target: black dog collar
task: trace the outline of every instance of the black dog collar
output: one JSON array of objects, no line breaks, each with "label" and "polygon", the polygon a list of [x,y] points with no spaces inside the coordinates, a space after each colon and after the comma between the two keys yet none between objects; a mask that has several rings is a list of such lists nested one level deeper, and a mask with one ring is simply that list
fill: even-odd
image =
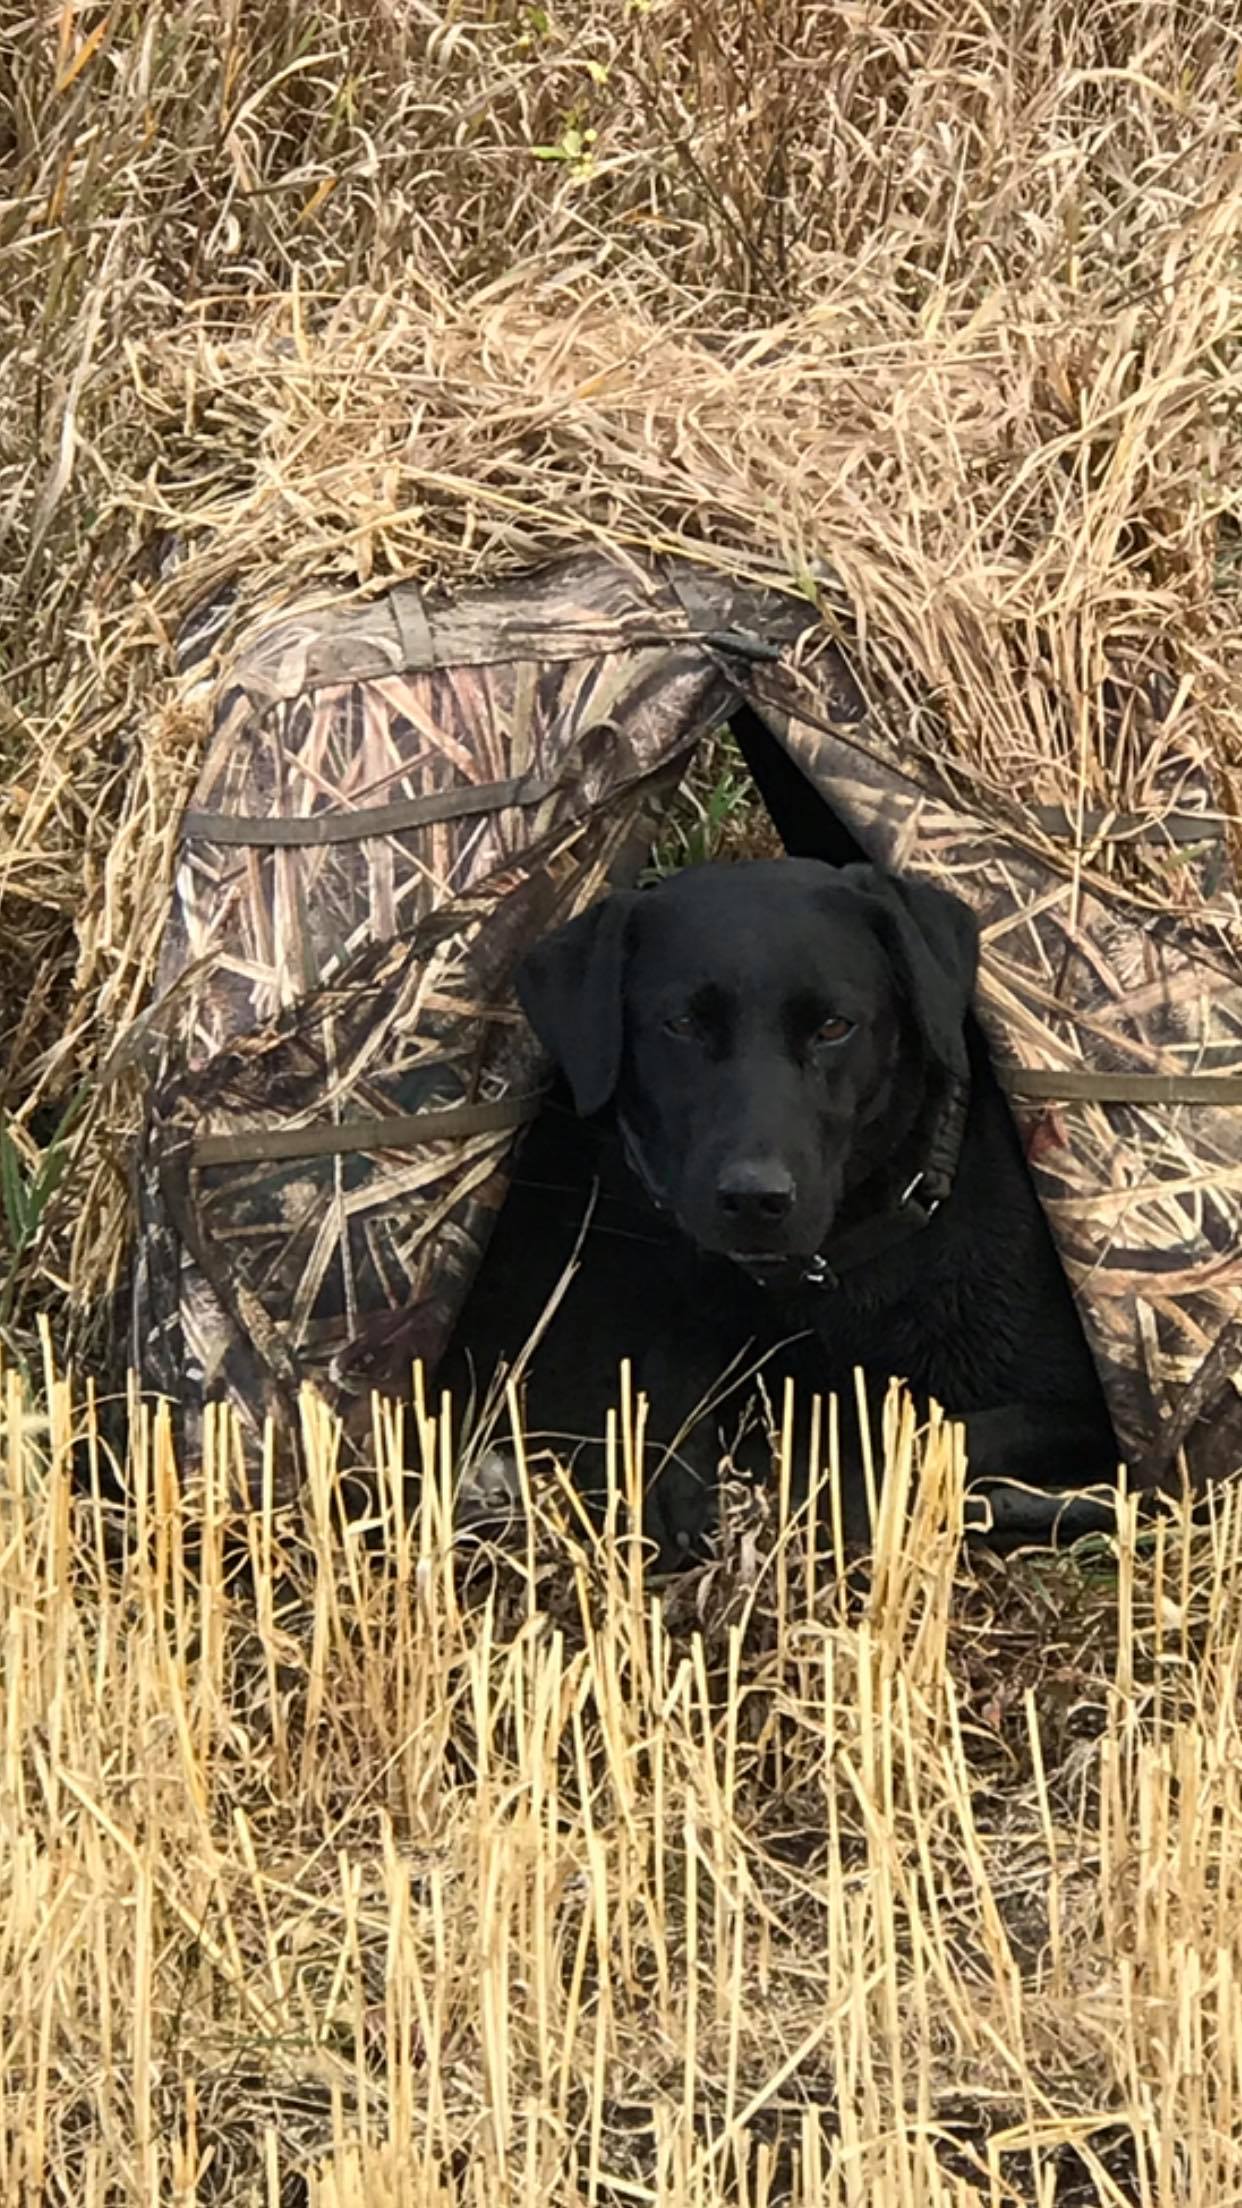
[{"label": "black dog collar", "polygon": [[925,1229],[952,1192],[963,1141],[970,1096],[969,1081],[957,1076],[948,1076],[932,1123],[923,1165],[906,1184],[892,1206],[830,1238],[808,1262],[792,1259],[757,1265],[734,1259],[760,1286],[835,1288],[842,1275],[878,1258]]}]

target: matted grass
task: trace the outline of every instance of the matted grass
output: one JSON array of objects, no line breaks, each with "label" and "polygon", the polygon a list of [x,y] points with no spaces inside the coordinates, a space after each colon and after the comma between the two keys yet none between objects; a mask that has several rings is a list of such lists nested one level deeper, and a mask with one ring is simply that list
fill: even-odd
[{"label": "matted grass", "polygon": [[395,1472],[395,1434],[381,1432],[379,1499],[368,1531],[343,1523],[330,1434],[310,1406],[305,1509],[238,1513],[229,1500],[230,1433],[217,1428],[200,1483],[183,1487],[158,1424],[135,1448],[129,1510],[69,1493],[69,1393],[52,1380],[49,1421],[33,1420],[11,1375],[4,1403],[0,1624],[5,1652],[0,1947],[5,2090],[0,2189],[9,2203],[395,2203],[822,2204],[1118,2204],[1218,2208],[1242,2195],[1242,1526],[1234,1487],[1197,1532],[1172,1508],[1138,1548],[1131,1504],[1093,1560],[963,1566],[958,1539],[963,1471],[949,1431],[917,1444],[908,1410],[889,1405],[885,1502],[872,1570],[851,1580],[826,1529],[737,1498],[720,1563],[663,1590],[648,1584],[634,1522],[642,1410],[619,1419],[612,1527],[594,1537],[558,1487],[536,1484],[508,1557],[453,1547],[447,1454],[430,1420],[417,1435],[428,1475],[412,1512]]}]

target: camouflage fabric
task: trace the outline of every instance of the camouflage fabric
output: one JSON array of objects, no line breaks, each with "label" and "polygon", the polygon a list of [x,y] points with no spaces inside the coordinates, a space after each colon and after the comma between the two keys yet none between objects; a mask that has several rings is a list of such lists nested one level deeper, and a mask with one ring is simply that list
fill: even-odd
[{"label": "camouflage fabric", "polygon": [[[192,1456],[204,1401],[229,1397],[256,1438],[269,1409],[291,1431],[298,1387],[310,1380],[365,1448],[372,1390],[407,1392],[414,1360],[435,1366],[502,1201],[520,1113],[545,1073],[512,996],[512,972],[526,944],[635,872],[694,746],[745,698],[862,846],[881,862],[950,887],[973,903],[984,929],[979,1007],[1010,1082],[1232,1070],[1242,1063],[1242,991],[1231,877],[1217,918],[1195,860],[1179,874],[1183,910],[1164,920],[1081,869],[1043,823],[1006,822],[906,759],[809,604],[677,561],[645,564],[596,552],[438,603],[406,584],[369,603],[322,606],[259,629],[230,662],[218,691],[213,734],[186,823],[150,1028],[161,1039],[139,1169],[142,1234],[134,1297],[134,1357],[146,1384],[179,1403]],[[1036,1181],[1078,1298],[1124,1446],[1142,1477],[1158,1477],[1184,1441],[1196,1473],[1234,1469],[1241,1453],[1237,1109],[1217,1103],[1120,1102],[1053,1094],[1014,1100]]]},{"label": "camouflage fabric", "polygon": [[[842,732],[787,712],[789,687],[769,687],[771,723],[806,776],[876,862],[949,888],[974,908],[982,930],[977,1006],[1022,1134],[1028,1161],[1076,1298],[1135,1484],[1155,1484],[1172,1471],[1183,1445],[1193,1478],[1214,1479],[1242,1465],[1242,1186],[1242,973],[1235,955],[1236,905],[1231,881],[1219,895],[1221,836],[1189,775],[1179,778],[1179,803],[1203,802],[1202,840],[1177,872],[1184,892],[1200,869],[1206,892],[1185,914],[1162,914],[1076,874],[1068,853],[1053,850],[1046,836],[1024,838],[876,756],[864,725]],[[1128,1103],[1120,1095],[1134,1075],[1153,1090],[1165,1076],[1175,1096]],[[1197,830],[1184,809],[1175,823],[1183,839]],[[1210,1075],[1231,1076],[1213,1091]]]},{"label": "camouflage fabric", "polygon": [[[662,806],[702,734],[725,720],[735,696],[721,655],[686,640],[705,618],[727,631],[739,594],[724,580],[697,581],[667,565],[656,575],[595,556],[436,606],[406,585],[371,603],[282,620],[240,652],[220,689],[211,742],[187,818],[149,1028],[162,1038],[139,1169],[141,1234],[133,1307],[133,1355],[146,1385],[179,1404],[192,1457],[204,1400],[230,1398],[256,1436],[269,1410],[291,1429],[298,1387],[310,1380],[365,1443],[371,1389],[408,1390],[414,1359],[435,1365],[504,1193],[514,1122],[427,1139],[384,1123],[466,1106],[462,1126],[537,1090],[545,1069],[512,999],[511,974],[524,946],[638,869]],[[796,638],[810,609],[760,593],[746,607],[770,637]],[[337,1143],[319,1155],[261,1157],[263,1139],[329,1129]]]}]

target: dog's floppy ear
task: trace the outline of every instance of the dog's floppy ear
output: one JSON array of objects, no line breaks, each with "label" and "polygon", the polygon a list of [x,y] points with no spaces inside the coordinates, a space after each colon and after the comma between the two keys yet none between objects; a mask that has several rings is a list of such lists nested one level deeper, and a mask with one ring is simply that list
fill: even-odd
[{"label": "dog's floppy ear", "polygon": [[568,1079],[577,1113],[584,1118],[602,1109],[614,1093],[619,1076],[623,1037],[623,988],[629,924],[638,893],[618,891],[533,946],[520,965],[516,978],[518,999],[543,1048]]},{"label": "dog's floppy ear", "polygon": [[888,876],[870,865],[843,868],[842,879],[853,879],[874,908],[877,930],[892,960],[930,1052],[946,1070],[964,1079],[969,1071],[963,1024],[971,1005],[978,966],[978,928],[973,912],[956,896],[925,883]]}]

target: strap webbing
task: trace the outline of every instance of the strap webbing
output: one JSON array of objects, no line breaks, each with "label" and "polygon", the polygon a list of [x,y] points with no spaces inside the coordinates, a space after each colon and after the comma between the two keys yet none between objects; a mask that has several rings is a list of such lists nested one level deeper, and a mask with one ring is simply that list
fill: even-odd
[{"label": "strap webbing", "polygon": [[513,806],[538,804],[553,793],[555,785],[537,777],[523,776],[492,783],[460,786],[421,797],[398,800],[384,806],[297,816],[256,817],[197,810],[186,811],[182,825],[183,838],[227,846],[304,848],[352,842],[471,815],[495,812]]},{"label": "strap webbing", "polygon": [[1143,1105],[1185,1104],[1202,1106],[1242,1104],[1242,1071],[1165,1073],[1137,1073],[1098,1071],[1088,1069],[1002,1068],[997,1070],[1004,1089],[1017,1099]]},{"label": "strap webbing", "polygon": [[408,582],[392,589],[388,596],[388,607],[401,645],[403,670],[411,672],[434,671],[438,663],[433,623],[421,591],[416,584]]},{"label": "strap webbing", "polygon": [[537,1094],[437,1110],[350,1120],[334,1124],[297,1128],[243,1129],[227,1134],[200,1136],[193,1141],[190,1160],[195,1167],[289,1161],[418,1146],[431,1141],[471,1138],[480,1134],[517,1129],[535,1118],[542,1100]]},{"label": "strap webbing", "polygon": [[1220,840],[1228,822],[1228,816],[1211,812],[1131,812],[1088,807],[1081,817],[1064,805],[1033,804],[1027,809],[1043,830],[1057,836],[1076,838],[1080,828],[1087,841],[1100,837],[1107,842],[1136,840],[1150,842],[1168,841],[1177,844],[1196,844]]}]

